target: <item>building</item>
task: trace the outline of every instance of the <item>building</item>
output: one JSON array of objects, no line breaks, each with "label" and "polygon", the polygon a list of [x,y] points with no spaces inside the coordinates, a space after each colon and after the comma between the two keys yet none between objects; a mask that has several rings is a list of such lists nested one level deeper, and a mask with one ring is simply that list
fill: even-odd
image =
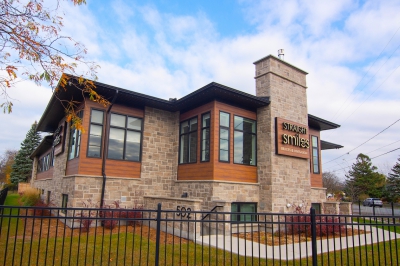
[{"label": "building", "polygon": [[[34,162],[31,185],[42,190],[43,195],[59,206],[82,206],[82,201],[89,198],[108,203],[118,200],[127,207],[143,203],[145,208],[154,208],[156,203],[163,202],[164,208],[189,207],[193,210],[210,210],[217,206],[223,206],[225,210],[243,212],[291,212],[290,205],[304,203],[319,208],[326,200],[326,194],[322,184],[321,150],[343,147],[320,139],[320,131],[338,128],[339,125],[309,114],[307,110],[306,72],[280,59],[270,55],[255,62],[256,96],[252,95],[215,83],[211,83],[179,99],[166,100],[96,82],[97,92],[113,102],[107,108],[89,100],[80,106],[78,114],[83,119],[84,133],[72,128],[66,121],[62,100],[83,100],[82,92],[69,85],[66,91],[60,90],[53,95],[38,125],[37,130],[49,133],[33,154]],[[237,216],[238,221],[246,216]]]}]

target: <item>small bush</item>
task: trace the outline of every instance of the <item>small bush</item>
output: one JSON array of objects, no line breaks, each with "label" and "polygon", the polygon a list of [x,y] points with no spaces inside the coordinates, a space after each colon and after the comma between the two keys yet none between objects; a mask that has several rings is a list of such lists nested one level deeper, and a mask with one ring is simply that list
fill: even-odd
[{"label": "small bush", "polygon": [[40,200],[40,191],[35,188],[27,188],[22,194],[21,201],[23,206],[35,206]]},{"label": "small bush", "polygon": [[[80,214],[78,214],[78,215],[83,218],[80,219],[81,229],[82,232],[87,232],[89,229],[93,221],[94,220],[89,218],[93,217],[96,217],[96,212],[94,209],[93,211],[89,210],[82,210]],[[87,201],[83,201],[82,203],[85,209],[94,208],[98,208],[97,204],[91,201],[93,200],[89,199]]]},{"label": "small bush", "polygon": [[42,207],[39,209],[35,209],[34,211],[34,215],[39,216],[50,216],[51,214],[50,210],[46,208],[53,206],[52,202],[49,202],[47,203],[40,199],[32,206],[37,207]]}]

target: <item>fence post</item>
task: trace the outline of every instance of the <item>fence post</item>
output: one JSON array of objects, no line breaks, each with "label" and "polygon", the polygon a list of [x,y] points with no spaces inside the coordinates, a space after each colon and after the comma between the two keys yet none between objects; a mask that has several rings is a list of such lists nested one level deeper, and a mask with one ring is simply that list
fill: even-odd
[{"label": "fence post", "polygon": [[359,215],[361,215],[361,202],[359,199],[358,203],[359,211]]},{"label": "fence post", "polygon": [[156,243],[155,260],[155,266],[158,266],[159,264],[159,258],[160,240],[161,220],[161,203],[158,203],[157,207],[156,228]]},{"label": "fence post", "polygon": [[317,246],[316,227],[316,216],[315,209],[311,207],[310,211],[311,219],[311,229],[312,247],[312,264],[313,266],[317,266]]},{"label": "fence post", "polygon": [[393,224],[395,224],[394,211],[394,204],[392,200],[391,204],[392,214],[393,220]]}]

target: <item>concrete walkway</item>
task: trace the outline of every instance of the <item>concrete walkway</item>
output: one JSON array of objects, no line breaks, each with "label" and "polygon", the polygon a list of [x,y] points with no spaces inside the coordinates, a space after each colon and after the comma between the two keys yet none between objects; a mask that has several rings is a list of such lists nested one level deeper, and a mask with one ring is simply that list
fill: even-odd
[{"label": "concrete walkway", "polygon": [[[219,235],[213,235],[209,236],[202,236],[196,239],[196,243],[214,247],[244,256],[252,256],[261,258],[290,260],[308,257],[312,255],[311,246],[311,241],[277,246],[272,246],[261,244],[235,237]],[[318,254],[327,252],[338,251],[343,249],[357,247],[390,240],[400,239],[400,234],[398,234],[372,226],[363,226],[359,228],[362,230],[369,231],[368,233],[346,237],[335,238],[329,239],[317,240],[317,250]]]}]

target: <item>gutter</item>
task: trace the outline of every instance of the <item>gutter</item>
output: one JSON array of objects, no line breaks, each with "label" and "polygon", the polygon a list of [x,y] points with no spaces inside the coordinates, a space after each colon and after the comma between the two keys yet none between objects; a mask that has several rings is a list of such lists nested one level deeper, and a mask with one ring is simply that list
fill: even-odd
[{"label": "gutter", "polygon": [[104,144],[103,146],[104,148],[102,159],[102,175],[103,179],[101,191],[100,208],[103,208],[104,204],[104,197],[106,182],[107,177],[106,174],[106,160],[108,153],[109,134],[110,114],[111,109],[114,103],[117,98],[119,92],[120,91],[116,90],[115,94],[107,110],[106,115],[105,117],[106,121]]}]

